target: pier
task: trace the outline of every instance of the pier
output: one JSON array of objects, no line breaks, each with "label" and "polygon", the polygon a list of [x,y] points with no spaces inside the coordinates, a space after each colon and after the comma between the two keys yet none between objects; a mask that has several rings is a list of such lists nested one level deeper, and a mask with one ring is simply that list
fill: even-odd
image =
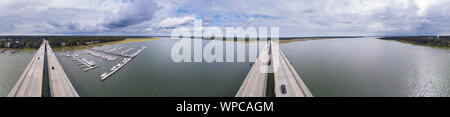
[{"label": "pier", "polygon": [[[142,48],[138,50],[134,53],[130,55],[127,55],[131,57],[127,57],[125,58],[120,62],[118,62],[120,63],[114,66],[114,67],[110,69],[110,72],[108,72],[102,73],[100,77],[102,81],[107,79],[110,76],[116,72],[124,66],[133,59],[139,54],[147,47],[143,46]],[[129,48],[127,51],[131,51]]]},{"label": "pier", "polygon": [[114,48],[109,51],[103,50],[104,49],[99,49],[89,48],[89,50],[91,50],[104,53],[112,55],[120,56],[128,58],[131,58],[137,56],[137,54],[139,54],[142,50],[146,48],[146,46],[143,46],[142,48],[136,51],[136,53],[132,54],[125,54],[133,50],[135,49],[133,48],[128,48],[127,50],[120,52],[114,52],[115,50],[119,50],[125,47],[122,47]]},{"label": "pier", "polygon": [[101,76],[101,79],[102,81],[106,79],[120,69],[124,66],[130,61],[131,61],[131,58],[125,58],[122,62],[117,65],[114,66],[111,70],[111,72],[105,74],[104,72]]},{"label": "pier", "polygon": [[99,67],[93,63],[90,62],[83,58],[80,59],[78,56],[78,55],[71,54],[68,56],[71,56],[76,63],[80,63],[80,65],[84,65],[85,66],[81,68],[87,67],[84,69],[82,70],[86,72],[92,69]]},{"label": "pier", "polygon": [[89,55],[102,59],[109,61],[113,61],[117,59],[117,57],[110,56],[106,55],[102,55],[98,53],[91,51],[89,51],[88,54]]},{"label": "pier", "polygon": [[[91,50],[104,53],[112,55],[120,56],[125,57],[131,57],[131,56],[121,53],[116,53],[112,51],[107,51],[99,49],[88,48],[90,49],[88,50]],[[111,49],[114,50],[119,50],[117,49]]]}]

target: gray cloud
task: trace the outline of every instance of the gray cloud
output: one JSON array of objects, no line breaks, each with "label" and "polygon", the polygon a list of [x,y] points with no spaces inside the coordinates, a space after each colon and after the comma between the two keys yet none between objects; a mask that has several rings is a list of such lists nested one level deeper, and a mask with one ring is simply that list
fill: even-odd
[{"label": "gray cloud", "polygon": [[159,10],[161,7],[158,6],[155,2],[146,0],[136,0],[124,10],[120,11],[117,17],[116,15],[115,18],[103,25],[107,28],[114,29],[119,28],[123,28],[132,25],[138,24],[152,19],[155,11]]},{"label": "gray cloud", "polygon": [[[273,26],[280,27],[280,35],[285,36],[312,36],[335,35],[413,35],[436,34],[450,34],[450,9],[450,0],[257,0],[213,0],[131,0],[0,0],[0,7],[0,29],[0,34],[6,35],[13,34],[96,34],[102,35],[115,34],[163,35],[165,35],[173,28],[180,26],[192,26],[187,20],[183,21],[179,19],[188,16],[192,16],[197,19],[203,19],[204,26],[217,26],[223,28],[229,26],[238,26],[242,27],[253,26]],[[167,20],[171,18],[178,18],[178,20]]]}]

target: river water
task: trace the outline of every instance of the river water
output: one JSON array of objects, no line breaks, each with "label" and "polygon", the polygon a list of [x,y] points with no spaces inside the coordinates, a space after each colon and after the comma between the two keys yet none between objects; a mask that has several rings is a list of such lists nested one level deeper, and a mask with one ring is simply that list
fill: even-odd
[{"label": "river water", "polygon": [[[345,39],[330,39],[303,41],[281,44],[280,47],[293,66],[310,90],[314,96],[450,96],[450,49],[434,48],[372,38],[347,38]],[[251,67],[251,62],[186,62],[176,63],[171,58],[171,52],[173,45],[181,40],[163,39],[158,40],[134,43],[127,43],[112,45],[106,45],[98,48],[130,47],[139,48],[143,46],[147,47],[143,52],[117,72],[104,81],[100,81],[100,74],[107,71],[124,58],[120,58],[112,62],[101,59],[85,54],[88,50],[71,51],[71,53],[77,53],[86,59],[95,61],[100,67],[87,72],[80,69],[71,59],[61,52],[56,53],[61,64],[80,96],[91,97],[99,96],[150,97],[166,96],[173,97],[195,96],[208,97],[231,97],[235,95]],[[19,78],[34,53],[30,52],[19,52],[12,56],[5,54],[0,54],[0,96],[6,96]],[[213,40],[202,40],[204,46]],[[235,43],[237,47],[249,45],[242,43]],[[225,42],[227,45],[234,42]]]}]

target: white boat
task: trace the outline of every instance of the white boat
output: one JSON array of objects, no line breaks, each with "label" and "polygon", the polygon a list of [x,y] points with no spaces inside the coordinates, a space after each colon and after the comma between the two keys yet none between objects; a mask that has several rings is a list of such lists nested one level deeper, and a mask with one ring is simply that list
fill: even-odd
[{"label": "white boat", "polygon": [[101,74],[101,76],[102,78],[106,76],[107,76],[108,73],[104,72],[106,73]]},{"label": "white boat", "polygon": [[115,66],[110,69],[112,71],[114,71],[116,68],[116,66]]}]

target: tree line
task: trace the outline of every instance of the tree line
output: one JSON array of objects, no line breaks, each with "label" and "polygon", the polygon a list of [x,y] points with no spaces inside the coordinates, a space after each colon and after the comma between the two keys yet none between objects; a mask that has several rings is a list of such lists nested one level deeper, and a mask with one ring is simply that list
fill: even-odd
[{"label": "tree line", "polygon": [[48,40],[50,45],[53,47],[68,46],[72,46],[85,45],[95,43],[102,43],[123,40],[129,37],[121,36],[0,36],[0,48],[39,48],[41,44],[43,39],[44,39]]},{"label": "tree line", "polygon": [[435,46],[441,46],[446,47],[450,46],[450,36],[440,36],[438,40],[437,36],[393,36],[391,37],[383,37],[379,39],[392,40],[396,40],[405,41],[414,42],[416,44],[428,45]]}]

